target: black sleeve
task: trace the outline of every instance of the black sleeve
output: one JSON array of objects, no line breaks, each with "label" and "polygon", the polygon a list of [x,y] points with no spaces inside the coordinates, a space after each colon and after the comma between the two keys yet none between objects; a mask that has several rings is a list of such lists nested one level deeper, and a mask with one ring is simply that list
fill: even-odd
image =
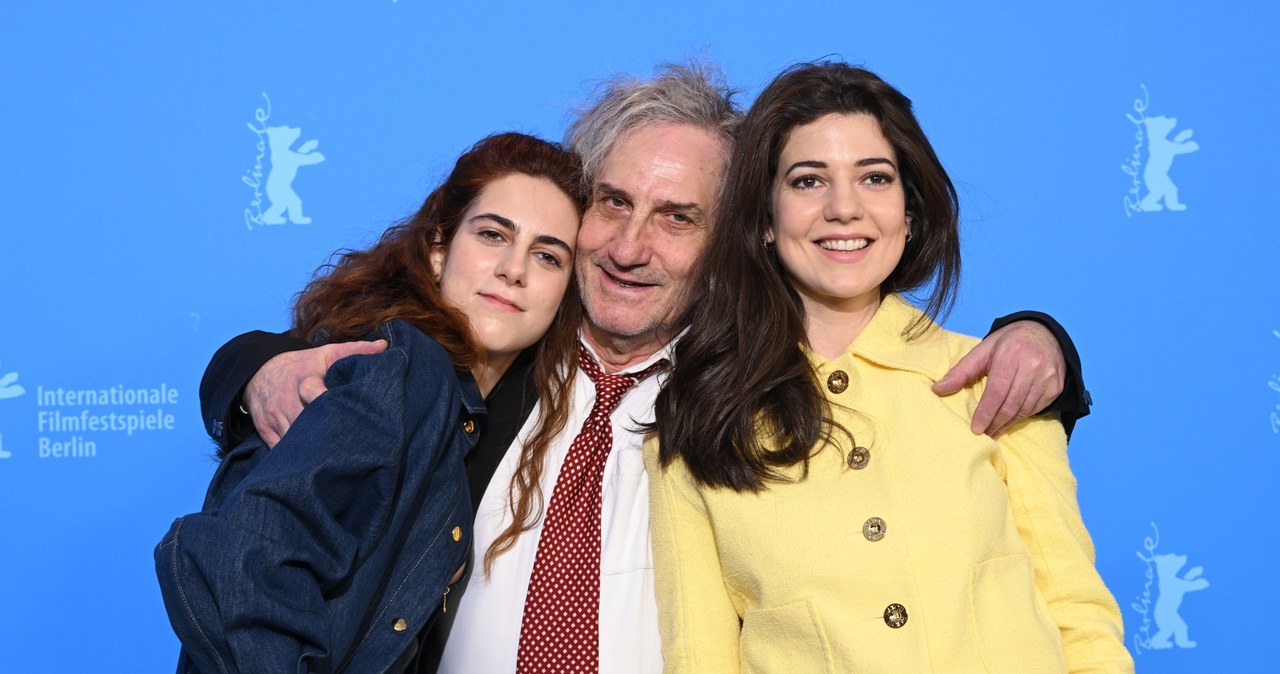
[{"label": "black sleeve", "polygon": [[206,431],[220,447],[220,453],[236,446],[254,431],[251,418],[240,409],[244,388],[257,371],[270,359],[282,353],[310,348],[309,342],[290,333],[273,333],[254,331],[233,338],[215,353],[206,369],[200,385],[201,412]]},{"label": "black sleeve", "polygon": [[1063,354],[1066,367],[1064,388],[1060,396],[1039,413],[1056,412],[1060,414],[1062,423],[1069,439],[1077,420],[1089,414],[1092,399],[1084,384],[1081,360],[1072,340],[1066,331],[1055,319],[1044,313],[1032,311],[1021,311],[995,320],[988,334],[1015,322],[1026,320],[1032,320],[1045,326],[1055,337]]}]

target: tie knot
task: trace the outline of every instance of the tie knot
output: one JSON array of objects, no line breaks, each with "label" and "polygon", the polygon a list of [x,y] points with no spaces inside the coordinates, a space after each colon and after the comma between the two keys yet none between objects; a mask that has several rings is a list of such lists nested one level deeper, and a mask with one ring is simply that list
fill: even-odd
[{"label": "tie knot", "polygon": [[667,359],[662,359],[639,373],[617,374],[611,375],[605,374],[598,363],[583,344],[579,341],[578,350],[579,364],[595,384],[596,400],[591,416],[599,414],[608,415],[615,409],[623,396],[637,383],[667,365]]}]

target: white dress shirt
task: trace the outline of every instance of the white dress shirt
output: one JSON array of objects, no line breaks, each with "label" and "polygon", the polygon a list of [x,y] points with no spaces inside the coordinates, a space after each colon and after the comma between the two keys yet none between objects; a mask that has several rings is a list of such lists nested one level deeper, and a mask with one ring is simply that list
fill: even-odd
[{"label": "white dress shirt", "polygon": [[[626,394],[612,414],[613,449],[606,462],[602,487],[599,669],[603,674],[661,672],[662,664],[649,537],[648,479],[643,465],[643,434],[636,432],[637,423],[652,422],[654,401],[666,377],[665,370],[640,382]],[[508,489],[525,442],[536,424],[541,407],[535,407],[512,447],[497,468],[481,501],[474,528],[475,571],[459,607],[438,671],[446,674],[515,672],[524,605],[542,530],[542,519],[519,537],[512,548],[497,558],[487,579],[479,567],[490,545],[510,522]],[[572,441],[586,421],[596,397],[593,381],[579,368],[565,430],[550,445],[541,482],[545,511]],[[619,373],[638,373],[663,358],[669,358],[670,344],[647,360]]]}]

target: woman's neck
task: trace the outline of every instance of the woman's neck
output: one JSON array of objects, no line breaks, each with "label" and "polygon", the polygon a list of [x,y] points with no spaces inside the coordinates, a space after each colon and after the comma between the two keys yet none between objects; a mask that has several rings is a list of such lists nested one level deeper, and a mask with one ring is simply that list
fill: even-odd
[{"label": "woman's neck", "polygon": [[880,306],[879,290],[867,296],[837,303],[830,303],[804,298],[806,330],[809,348],[827,360],[834,360],[844,353],[873,317]]},{"label": "woman's neck", "polygon": [[482,396],[486,398],[520,353],[497,353],[489,352],[487,356],[485,362],[472,368],[471,372]]}]

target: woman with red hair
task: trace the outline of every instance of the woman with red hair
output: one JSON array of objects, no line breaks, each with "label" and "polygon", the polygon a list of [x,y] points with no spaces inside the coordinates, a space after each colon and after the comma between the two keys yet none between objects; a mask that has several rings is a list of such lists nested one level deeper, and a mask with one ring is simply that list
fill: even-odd
[{"label": "woman with red hair", "polygon": [[295,304],[293,333],[314,343],[386,339],[386,351],[341,359],[326,373],[325,392],[309,404],[284,436],[270,448],[257,433],[224,454],[201,512],[178,519],[156,549],[157,571],[169,618],[183,645],[179,672],[402,671],[410,667],[435,617],[448,609],[448,594],[461,575],[471,547],[472,506],[463,463],[483,424],[484,398],[523,351],[533,348],[543,420],[532,441],[551,437],[563,423],[567,374],[557,367],[574,353],[580,308],[572,275],[575,238],[584,206],[578,157],[556,145],[523,134],[507,133],[486,138],[460,157],[452,173],[411,218],[391,228],[368,250],[344,252],[306,287]]}]

